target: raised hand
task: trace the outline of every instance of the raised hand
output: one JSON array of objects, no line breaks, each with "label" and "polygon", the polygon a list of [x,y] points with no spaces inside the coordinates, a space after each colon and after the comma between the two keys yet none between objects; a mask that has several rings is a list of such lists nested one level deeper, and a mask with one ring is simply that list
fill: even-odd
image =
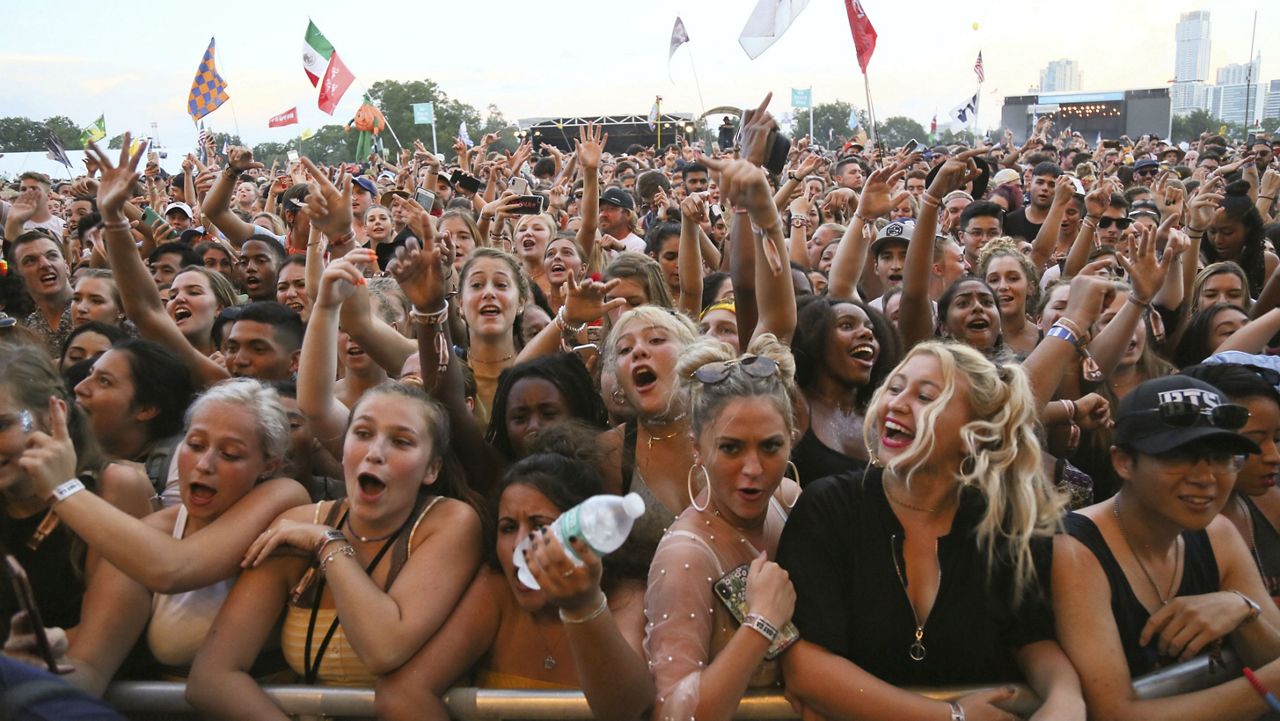
[{"label": "raised hand", "polygon": [[357,286],[366,284],[363,269],[371,264],[376,264],[377,260],[376,252],[367,248],[357,248],[338,258],[331,261],[321,274],[320,286],[315,299],[315,305],[327,308],[336,308],[352,296]]},{"label": "raised hand", "polygon": [[607,282],[584,279],[580,284],[572,273],[561,287],[561,293],[565,300],[563,311],[566,324],[575,326],[590,323],[600,319],[610,312],[626,305],[626,298],[616,298],[606,301],[607,294],[621,282],[616,278]]},{"label": "raised hand", "polygon": [[1054,196],[1052,202],[1053,205],[1062,205],[1071,201],[1074,194],[1074,185],[1071,178],[1065,174],[1058,177],[1055,181]]},{"label": "raised hand", "polygon": [[322,173],[308,157],[301,158],[310,178],[311,191],[304,203],[312,224],[318,227],[331,241],[348,234],[351,230],[353,220],[351,205],[351,178],[344,169],[337,180],[341,190]]},{"label": "raised hand", "polygon": [[589,168],[598,169],[600,165],[602,152],[608,138],[608,134],[603,132],[601,126],[589,123],[585,126],[579,126],[579,134],[575,148],[577,153],[578,161],[584,170]]},{"label": "raised hand", "polygon": [[939,201],[949,193],[955,190],[963,188],[966,184],[980,177],[981,173],[974,159],[988,152],[989,148],[984,146],[959,153],[949,159],[941,166],[927,192],[935,199]]},{"label": "raised hand", "polygon": [[39,498],[45,498],[51,495],[56,487],[69,479],[76,477],[77,455],[67,428],[67,404],[59,398],[50,397],[48,411],[50,433],[36,430],[27,436],[24,450],[17,463],[26,472],[32,483],[32,494]]},{"label": "raised hand", "polygon": [[[899,162],[875,170],[866,178],[858,210],[859,214],[865,219],[872,220],[876,218],[888,215],[893,206],[894,200],[891,196],[893,185],[903,178],[907,167],[905,163]],[[942,178],[941,170],[937,177]]]},{"label": "raised hand", "polygon": [[1197,193],[1188,206],[1188,228],[1198,231],[1205,231],[1212,225],[1219,210],[1219,204],[1224,197],[1220,194],[1209,192]]},{"label": "raised hand", "polygon": [[254,161],[252,150],[247,147],[241,146],[233,146],[228,149],[228,167],[242,173],[248,170],[255,169],[263,169],[266,167],[262,163]]},{"label": "raised hand", "polygon": [[767,208],[773,208],[773,203],[764,169],[746,159],[732,160],[713,159],[702,156],[702,162],[711,170],[719,173],[722,197],[727,199],[735,206],[757,211]]},{"label": "raised hand", "polygon": [[745,111],[740,135],[743,150],[742,157],[755,166],[763,166],[766,159],[767,139],[770,132],[778,127],[772,115],[767,112],[767,108],[772,98],[771,91],[765,97],[756,109]]},{"label": "raised hand", "polygon": [[687,196],[681,203],[680,208],[682,217],[691,220],[696,223],[700,223],[707,220],[706,207],[706,202],[702,195],[692,194]]},{"label": "raised hand", "polygon": [[1157,261],[1156,254],[1155,228],[1145,225],[1137,225],[1138,241],[1134,247],[1132,255],[1127,259],[1123,254],[1117,254],[1117,260],[1127,272],[1133,289],[1134,298],[1143,302],[1150,302],[1163,283],[1174,257],[1176,253],[1167,252]]},{"label": "raised hand", "polygon": [[525,554],[527,565],[548,602],[575,618],[584,617],[592,612],[601,602],[600,582],[602,574],[602,565],[599,558],[581,538],[568,542],[582,561],[582,565],[576,564],[570,559],[559,539],[544,527],[541,532],[533,534]]},{"label": "raised hand", "polygon": [[1111,427],[1115,424],[1111,418],[1109,402],[1105,397],[1097,393],[1090,393],[1074,401],[1075,415],[1072,419],[1084,430],[1088,431]]},{"label": "raised hand", "polygon": [[436,242],[420,245],[417,239],[411,238],[396,251],[396,257],[387,268],[405,293],[414,308],[427,312],[438,311],[444,304],[447,291],[447,279],[453,255],[443,242]]},{"label": "raised hand", "polygon": [[31,193],[23,192],[11,202],[9,213],[10,217],[17,223],[24,223],[32,217],[33,217],[37,209],[37,197],[35,193]]},{"label": "raised hand", "polygon": [[1096,187],[1085,196],[1086,216],[1092,218],[1100,218],[1109,206],[1111,197],[1114,192],[1114,187],[1110,181],[1100,181]]},{"label": "raised hand", "polygon": [[397,197],[393,202],[393,207],[401,211],[408,227],[416,237],[426,245],[432,245],[435,240],[435,232],[431,222],[431,217],[428,211],[414,199]]},{"label": "raised hand", "polygon": [[101,174],[98,184],[97,202],[104,221],[118,219],[122,214],[124,203],[132,196],[133,190],[139,178],[137,167],[147,148],[147,142],[140,143],[136,153],[130,154],[131,135],[126,132],[123,138],[118,163],[114,165],[102,150],[92,141],[86,149],[86,154],[91,157],[101,170]]}]

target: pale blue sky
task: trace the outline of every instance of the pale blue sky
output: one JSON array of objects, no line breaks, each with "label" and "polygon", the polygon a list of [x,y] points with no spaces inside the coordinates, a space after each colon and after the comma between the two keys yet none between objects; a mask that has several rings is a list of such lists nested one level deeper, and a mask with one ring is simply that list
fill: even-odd
[{"label": "pale blue sky", "polygon": [[[55,4],[4,0],[0,37],[0,115],[68,115],[83,125],[105,112],[110,134],[128,129],[146,134],[156,121],[161,141],[172,149],[189,147],[195,135],[184,109],[191,80],[210,35],[218,37],[219,66],[232,101],[205,119],[214,130],[238,132],[249,142],[284,141],[303,128],[347,120],[358,102],[361,80],[432,78],[449,94],[475,106],[498,105],[508,118],[555,115],[644,113],[660,93],[667,111],[701,111],[689,60],[692,51],[706,106],[753,104],[769,89],[775,92],[774,112],[785,111],[791,87],[813,86],[816,103],[840,99],[863,105],[863,87],[841,0],[813,0],[785,36],[755,62],[748,59],[736,39],[756,0],[552,0],[548,2],[317,2],[284,4],[235,0],[213,3],[65,1]],[[1211,69],[1247,59],[1253,8],[1261,6],[1258,31],[1263,81],[1280,75],[1280,12],[1263,3],[1225,2],[1078,0],[1068,3],[969,1],[961,2],[863,0],[880,42],[869,69],[878,116],[909,115],[927,126],[935,110],[943,126],[947,111],[974,93],[973,60],[981,48],[987,71],[981,117],[984,126],[998,125],[1001,97],[1025,92],[1048,60],[1066,57],[1081,62],[1085,91],[1164,86],[1173,76],[1174,27],[1182,10],[1209,9],[1213,26]],[[332,119],[316,109],[316,93],[302,71],[300,55],[308,14],[333,43],[358,81]],[[667,44],[675,16],[683,17],[692,41],[676,54],[668,80]],[[268,130],[267,118],[297,105],[302,125]]]}]

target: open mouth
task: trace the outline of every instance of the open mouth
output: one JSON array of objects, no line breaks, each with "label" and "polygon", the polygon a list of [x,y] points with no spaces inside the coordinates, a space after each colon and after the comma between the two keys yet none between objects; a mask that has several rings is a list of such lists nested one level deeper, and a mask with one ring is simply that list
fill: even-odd
[{"label": "open mouth", "polygon": [[744,500],[750,502],[758,500],[764,495],[763,489],[747,487],[737,489],[738,496]]},{"label": "open mouth", "polygon": [[855,359],[869,363],[874,360],[876,353],[876,347],[870,344],[861,344],[853,348],[848,354]]},{"label": "open mouth", "polygon": [[494,305],[485,305],[480,307],[478,312],[481,317],[497,317],[501,316],[501,307]]},{"label": "open mouth", "polygon": [[891,418],[886,418],[884,422],[884,428],[882,438],[885,445],[891,447],[904,447],[910,444],[914,440],[915,435],[911,430],[901,423]]},{"label": "open mouth", "polygon": [[366,356],[366,354],[360,346],[353,342],[348,345],[347,352],[347,356],[350,358],[361,358]]},{"label": "open mouth", "polygon": [[651,389],[656,385],[658,378],[657,374],[652,368],[645,366],[641,366],[634,369],[632,373],[632,380],[636,390],[642,393]]},{"label": "open mouth", "polygon": [[902,273],[890,273],[887,277],[891,284],[896,285],[901,283],[903,279]]},{"label": "open mouth", "polygon": [[39,276],[39,281],[43,284],[52,284],[57,282],[58,277],[56,272],[49,271],[51,272],[44,273]]},{"label": "open mouth", "polygon": [[246,274],[244,280],[245,286],[249,288],[257,288],[260,284],[260,280],[255,276]]},{"label": "open mouth", "polygon": [[567,267],[565,263],[561,261],[554,261],[548,265],[548,271],[551,273],[564,273]]},{"label": "open mouth", "polygon": [[984,332],[990,329],[991,325],[989,321],[983,318],[970,321],[965,325],[966,329],[976,332]]},{"label": "open mouth", "polygon": [[197,482],[193,482],[189,484],[188,490],[189,502],[195,505],[201,506],[206,505],[211,502],[217,493],[217,489],[202,483]]},{"label": "open mouth", "polygon": [[176,322],[181,322],[192,316],[192,313],[190,309],[184,306],[174,308],[173,317]]},{"label": "open mouth", "polygon": [[291,300],[284,304],[289,308],[300,314],[305,310],[305,306],[299,301]]},{"label": "open mouth", "polygon": [[386,483],[376,476],[370,473],[360,473],[357,478],[362,497],[366,499],[374,499],[381,495],[386,489]]},{"label": "open mouth", "polygon": [[532,237],[525,237],[521,242],[522,248],[527,251],[533,249],[536,245],[536,239]]}]

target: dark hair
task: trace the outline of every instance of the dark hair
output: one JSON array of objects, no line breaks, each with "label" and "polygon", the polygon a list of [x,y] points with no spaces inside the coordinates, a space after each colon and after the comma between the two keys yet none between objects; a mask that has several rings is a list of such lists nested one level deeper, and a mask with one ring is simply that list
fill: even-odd
[{"label": "dark hair", "polygon": [[74,329],[63,342],[59,356],[59,367],[65,360],[67,352],[74,339],[85,333],[96,333],[106,337],[113,346],[117,343],[128,338],[128,334],[118,326],[108,324],[98,321],[89,321]]},{"label": "dark hair", "polygon": [[692,173],[709,173],[709,169],[703,164],[697,161],[686,164],[681,170],[681,174],[682,180],[687,180],[688,175]]},{"label": "dark hair", "polygon": [[237,312],[234,321],[249,321],[258,322],[273,326],[276,340],[290,353],[301,348],[305,327],[299,314],[291,308],[274,301],[256,301],[236,308]]},{"label": "dark hair", "polygon": [[649,228],[645,235],[646,253],[651,257],[657,259],[661,252],[662,247],[668,239],[674,236],[678,238],[681,233],[681,224],[672,222],[660,222]]},{"label": "dark hair", "polygon": [[195,389],[190,372],[180,357],[163,345],[143,339],[130,338],[115,343],[111,349],[126,354],[134,388],[133,407],[154,407],[157,411],[156,416],[146,422],[149,437],[153,440],[173,435],[182,430],[185,413],[195,397]]},{"label": "dark hair", "polygon": [[191,246],[180,242],[167,242],[158,246],[147,258],[148,263],[154,263],[161,257],[165,255],[176,255],[180,257],[179,268],[193,265],[198,266],[203,266],[203,259]]},{"label": "dark hair", "polygon": [[278,239],[273,236],[261,233],[255,233],[244,240],[244,244],[251,241],[259,241],[265,244],[276,260],[276,265],[277,269],[288,256],[287,252]]},{"label": "dark hair", "polygon": [[1216,317],[1220,312],[1230,309],[1241,313],[1245,312],[1238,306],[1226,303],[1215,303],[1192,314],[1173,345],[1172,363],[1181,368],[1201,363],[1215,352],[1215,347],[1211,342],[1210,337]]},{"label": "dark hair", "polygon": [[100,214],[95,210],[82,216],[78,222],[76,230],[78,236],[83,237],[85,233],[102,224],[102,219]]},{"label": "dark hair", "polygon": [[656,170],[651,170],[643,172],[636,178],[635,191],[637,196],[646,202],[657,192],[670,190],[670,182],[662,171]]},{"label": "dark hair", "polygon": [[8,244],[7,254],[10,263],[16,263],[18,249],[23,245],[43,239],[51,241],[57,249],[61,257],[65,258],[65,251],[61,242],[56,236],[49,231],[41,227],[37,227],[27,231],[18,236]]},{"label": "dark hair", "polygon": [[1048,160],[1038,163],[1034,166],[1033,177],[1045,175],[1049,175],[1055,178],[1061,176],[1064,172],[1060,165],[1051,161]]},{"label": "dark hair", "polygon": [[[939,328],[945,328],[946,319],[950,306],[954,301],[960,287],[967,282],[975,282],[981,284],[993,297],[997,295],[985,279],[971,274],[967,274],[955,280],[951,285],[946,288],[938,300],[937,313],[937,323]],[[998,351],[1004,346],[1002,336],[997,338],[996,345],[993,350]]]},{"label": "dark hair", "polygon": [[532,172],[535,178],[544,178],[555,174],[555,162],[552,158],[544,157],[535,162]]},{"label": "dark hair", "polygon": [[513,460],[518,457],[507,433],[506,420],[509,396],[516,383],[527,378],[543,379],[555,386],[563,396],[571,418],[577,419],[604,431],[606,426],[607,412],[588,371],[576,354],[560,353],[509,366],[500,373],[485,439],[507,459]]},{"label": "dark hair", "polygon": [[1218,389],[1230,400],[1235,401],[1256,397],[1266,398],[1280,404],[1280,392],[1270,383],[1262,378],[1257,371],[1246,365],[1230,363],[1216,364],[1196,364],[1183,369],[1180,374],[1206,382]]},{"label": "dark hair", "polygon": [[854,400],[858,410],[865,410],[874,393],[894,367],[901,361],[903,353],[901,340],[894,325],[879,311],[858,300],[811,295],[798,298],[797,326],[791,344],[796,364],[796,384],[802,389],[807,389],[815,383],[824,360],[831,331],[835,321],[834,306],[847,303],[859,308],[868,316],[879,351],[872,368],[869,383],[858,389]]},{"label": "dark hair", "polygon": [[704,309],[713,304],[716,298],[719,294],[725,282],[731,281],[731,277],[729,273],[722,271],[716,271],[709,274],[703,278],[703,289],[701,301],[701,308]]},{"label": "dark hair", "polygon": [[959,220],[959,228],[964,229],[967,225],[969,220],[975,217],[991,217],[996,219],[1003,228],[1006,211],[994,202],[982,200],[977,200],[967,205],[962,211]]},{"label": "dark hair", "polygon": [[[1249,182],[1238,180],[1227,185],[1225,193],[1220,205],[1227,220],[1239,221],[1242,225],[1244,238],[1240,256],[1236,261],[1245,271],[1249,284],[1249,295],[1254,298],[1261,292],[1265,279],[1264,220],[1249,197]],[[1219,254],[1214,243],[1201,243],[1206,260],[1210,263],[1228,259]]]}]

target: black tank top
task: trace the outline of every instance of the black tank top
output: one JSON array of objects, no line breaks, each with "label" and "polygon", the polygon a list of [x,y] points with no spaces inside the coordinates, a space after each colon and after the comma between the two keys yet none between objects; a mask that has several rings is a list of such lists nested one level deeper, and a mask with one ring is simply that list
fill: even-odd
[{"label": "black tank top", "polygon": [[867,465],[866,461],[845,455],[823,444],[810,427],[792,449],[791,459],[800,477],[798,481],[802,488],[819,479],[851,471],[858,472],[864,470]]},{"label": "black tank top", "polygon": [[1239,494],[1248,511],[1252,529],[1252,538],[1246,539],[1268,592],[1274,601],[1280,602],[1280,535],[1267,518],[1252,500],[1246,496]]},{"label": "black tank top", "polygon": [[[1132,678],[1143,675],[1155,669],[1176,663],[1177,659],[1160,656],[1155,639],[1145,647],[1137,644],[1142,631],[1151,615],[1136,597],[1123,571],[1099,530],[1092,520],[1078,513],[1068,513],[1064,523],[1066,532],[1081,542],[1095,555],[1107,578],[1111,592],[1111,606]],[[1211,544],[1205,531],[1182,533],[1185,549],[1182,580],[1174,596],[1190,596],[1217,592],[1219,588],[1219,571]]]},{"label": "black tank top", "polygon": [[[45,511],[26,518],[12,518],[0,512],[0,540],[26,571],[45,627],[71,628],[79,624],[84,589],[82,573],[74,568],[71,548],[72,536],[64,525],[60,524],[33,551],[26,544],[45,517]],[[0,592],[0,629],[7,634],[12,614],[18,610],[16,596],[7,583]]]}]

